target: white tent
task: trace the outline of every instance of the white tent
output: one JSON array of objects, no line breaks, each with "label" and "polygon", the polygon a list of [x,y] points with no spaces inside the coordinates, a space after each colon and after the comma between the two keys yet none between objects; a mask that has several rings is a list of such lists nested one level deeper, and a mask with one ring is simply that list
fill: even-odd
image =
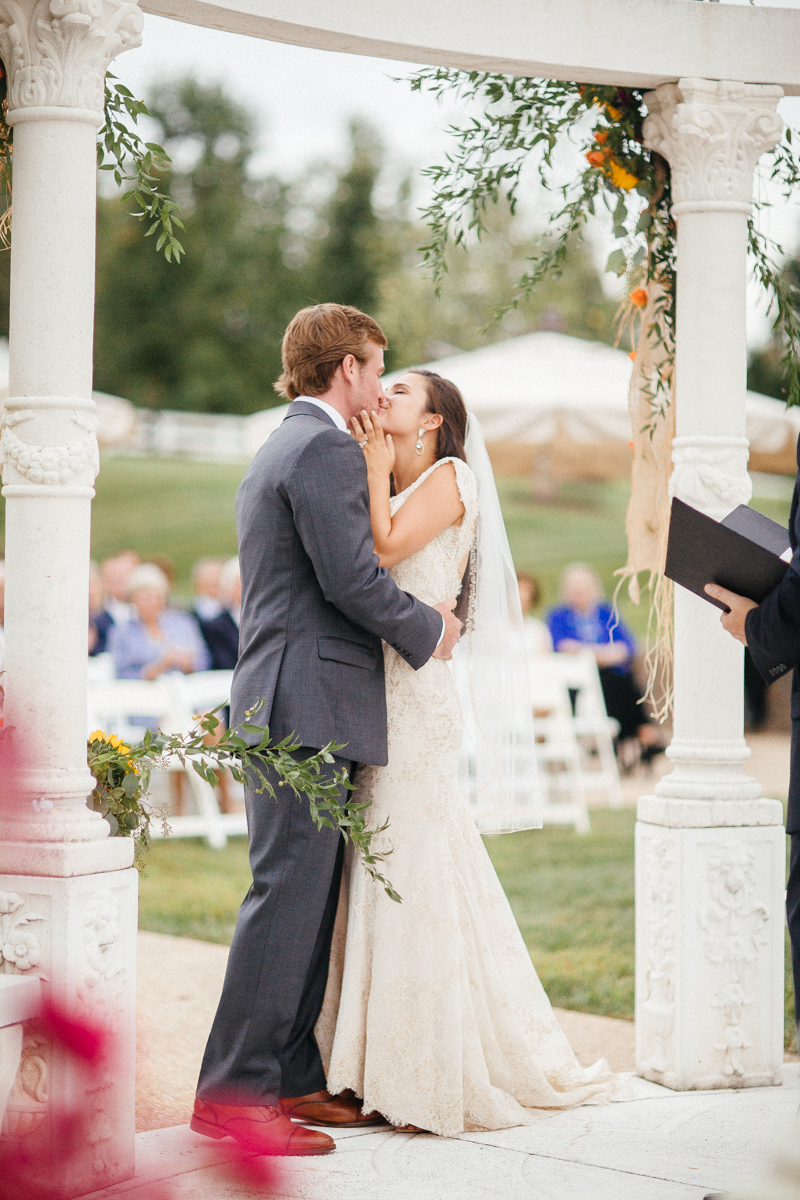
[{"label": "white tent", "polygon": [[[424,368],[441,374],[458,386],[468,407],[479,419],[497,466],[529,470],[539,455],[547,451],[557,474],[570,474],[573,467],[585,478],[629,474],[631,430],[627,402],[632,365],[628,354],[605,345],[553,332],[535,332],[426,364]],[[795,474],[795,446],[800,428],[800,409],[787,409],[783,402],[750,391],[747,396],[747,435],[751,442],[751,468]],[[387,387],[402,372],[387,376]]]}]

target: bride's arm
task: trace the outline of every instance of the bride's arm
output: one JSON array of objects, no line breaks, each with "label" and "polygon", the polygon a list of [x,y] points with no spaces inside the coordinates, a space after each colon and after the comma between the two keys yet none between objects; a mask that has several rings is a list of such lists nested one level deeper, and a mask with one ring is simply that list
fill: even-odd
[{"label": "bride's arm", "polygon": [[390,568],[417,552],[448,527],[461,521],[465,510],[459,494],[454,467],[450,462],[432,472],[392,517],[390,510],[390,478],[394,460],[394,450],[391,437],[385,438],[382,429],[374,422],[367,421],[367,428],[362,435],[367,441],[363,448],[367,464],[371,522],[375,547],[382,567]]}]

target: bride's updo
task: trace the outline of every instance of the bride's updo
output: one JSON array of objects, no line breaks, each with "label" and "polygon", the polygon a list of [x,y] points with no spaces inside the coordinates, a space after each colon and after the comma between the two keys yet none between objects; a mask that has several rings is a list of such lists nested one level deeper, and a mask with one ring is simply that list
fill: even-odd
[{"label": "bride's updo", "polygon": [[425,379],[428,401],[427,411],[442,416],[443,420],[438,430],[437,458],[456,457],[466,461],[465,445],[467,414],[463,399],[458,389],[453,383],[437,374],[423,369],[410,372]]}]

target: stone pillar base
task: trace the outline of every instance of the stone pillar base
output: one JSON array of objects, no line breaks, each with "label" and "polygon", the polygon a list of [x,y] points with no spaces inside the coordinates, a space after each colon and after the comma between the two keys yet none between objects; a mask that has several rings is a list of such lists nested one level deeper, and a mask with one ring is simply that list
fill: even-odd
[{"label": "stone pillar base", "polygon": [[0,973],[42,977],[45,996],[75,1018],[107,1029],[112,1034],[108,1057],[90,1069],[43,1036],[34,1023],[25,1024],[20,1068],[10,1092],[2,1135],[48,1157],[51,1114],[78,1109],[87,1131],[78,1157],[60,1164],[62,1173],[57,1182],[57,1196],[67,1200],[131,1178],[134,1172],[135,1018],[135,966],[138,876],[134,868],[67,878],[0,874]]},{"label": "stone pillar base", "polygon": [[133,840],[129,838],[110,837],[101,841],[91,842],[33,842],[0,840],[0,879],[5,875],[25,875],[70,877],[122,870],[132,865],[134,854]]},{"label": "stone pillar base", "polygon": [[[683,811],[693,802],[682,801],[673,810],[659,797],[642,798],[636,830],[636,1032],[638,1074],[677,1091],[780,1085],[783,1059],[783,1004],[785,840],[781,806],[774,800],[747,801],[749,824],[700,824],[717,807],[721,818],[737,805],[696,802],[697,814]],[[653,815],[666,822],[672,816],[683,824],[653,823]]]}]

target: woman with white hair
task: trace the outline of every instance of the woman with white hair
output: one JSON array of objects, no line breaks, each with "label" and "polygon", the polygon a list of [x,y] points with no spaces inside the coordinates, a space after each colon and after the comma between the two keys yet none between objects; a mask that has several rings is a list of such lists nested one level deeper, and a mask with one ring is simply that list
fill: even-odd
[{"label": "woman with white hair", "polygon": [[170,670],[188,673],[209,668],[209,655],[196,621],[188,614],[167,607],[170,585],[164,572],[154,563],[144,562],[132,571],[127,584],[127,596],[134,608],[135,616],[127,624],[114,626],[109,633],[108,645],[114,659],[115,673],[118,678],[135,678],[151,680]]}]

